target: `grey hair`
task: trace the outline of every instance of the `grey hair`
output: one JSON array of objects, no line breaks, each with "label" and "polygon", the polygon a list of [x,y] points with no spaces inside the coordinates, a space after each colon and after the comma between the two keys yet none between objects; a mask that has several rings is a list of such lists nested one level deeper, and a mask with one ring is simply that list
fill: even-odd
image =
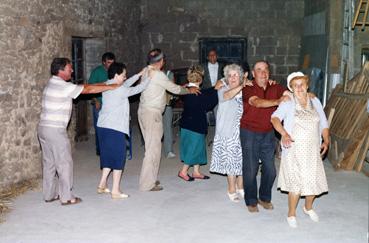
[{"label": "grey hair", "polygon": [[244,83],[243,82],[243,78],[244,72],[241,66],[236,64],[230,64],[224,67],[224,75],[225,79],[224,80],[227,85],[229,84],[228,79],[228,75],[230,72],[231,71],[237,71],[239,74],[240,80],[240,84]]}]

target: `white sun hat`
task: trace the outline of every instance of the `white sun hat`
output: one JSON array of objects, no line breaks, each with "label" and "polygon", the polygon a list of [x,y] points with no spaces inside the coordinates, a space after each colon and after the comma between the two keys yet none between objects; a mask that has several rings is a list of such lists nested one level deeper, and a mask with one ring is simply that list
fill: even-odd
[{"label": "white sun hat", "polygon": [[301,72],[299,71],[297,72],[292,72],[292,73],[288,75],[287,80],[287,86],[290,91],[292,91],[292,88],[290,86],[290,81],[296,77],[302,77],[305,75]]}]

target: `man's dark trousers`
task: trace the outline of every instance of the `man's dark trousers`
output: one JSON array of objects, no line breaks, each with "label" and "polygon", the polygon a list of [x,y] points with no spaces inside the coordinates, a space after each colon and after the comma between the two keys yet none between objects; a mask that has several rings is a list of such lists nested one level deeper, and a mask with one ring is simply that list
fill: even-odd
[{"label": "man's dark trousers", "polygon": [[245,201],[246,205],[256,205],[258,201],[257,188],[257,181],[256,179],[259,168],[259,158],[262,163],[261,172],[262,170],[259,192],[259,199],[266,202],[271,202],[271,192],[276,175],[276,171],[274,161],[275,143],[274,130],[267,132],[255,132],[241,128],[240,131],[240,135],[243,158],[243,184],[245,192]]}]

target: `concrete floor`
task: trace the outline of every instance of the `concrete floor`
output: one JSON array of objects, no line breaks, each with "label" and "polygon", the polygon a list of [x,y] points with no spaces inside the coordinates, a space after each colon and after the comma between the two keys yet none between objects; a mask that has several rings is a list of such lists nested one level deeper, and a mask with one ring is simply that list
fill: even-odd
[{"label": "concrete floor", "polygon": [[[249,214],[243,202],[231,203],[226,196],[226,178],[218,175],[212,175],[209,181],[184,182],[176,176],[181,164],[178,159],[162,159],[159,179],[164,187],[164,192],[138,192],[138,177],[142,162],[143,152],[138,135],[137,128],[134,128],[134,159],[127,162],[122,184],[123,191],[131,195],[127,200],[113,200],[107,195],[97,195],[96,188],[100,174],[98,157],[94,155],[93,139],[78,144],[74,154],[75,168],[75,194],[83,198],[82,204],[63,207],[57,202],[43,203],[41,191],[29,191],[15,200],[13,211],[6,216],[6,222],[0,225],[0,242],[151,242],[169,243],[180,242],[346,242],[367,242],[368,222],[368,178],[362,174],[353,172],[334,172],[330,164],[325,161],[325,165],[330,192],[316,200],[315,208],[321,219],[319,223],[312,222],[301,210],[302,202],[298,206],[298,229],[292,229],[286,224],[287,196],[273,188],[273,201],[275,208],[272,212],[261,209],[258,214]],[[208,165],[202,169],[208,173]],[[178,141],[174,147],[178,151]]]}]

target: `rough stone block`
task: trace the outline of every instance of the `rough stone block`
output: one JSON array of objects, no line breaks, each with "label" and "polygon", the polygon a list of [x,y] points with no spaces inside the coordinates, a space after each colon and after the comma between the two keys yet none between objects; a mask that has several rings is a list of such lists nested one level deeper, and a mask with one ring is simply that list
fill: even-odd
[{"label": "rough stone block", "polygon": [[24,140],[23,143],[24,146],[30,146],[31,144],[31,140],[32,139],[28,138]]},{"label": "rough stone block", "polygon": [[259,37],[257,42],[258,46],[276,46],[277,44],[277,39],[273,36],[263,36],[265,37],[261,36],[263,37]]},{"label": "rough stone block", "polygon": [[276,47],[276,55],[279,56],[286,56],[288,54],[287,49],[287,47]]},{"label": "rough stone block", "polygon": [[184,60],[198,60],[199,56],[197,52],[187,51],[183,51],[182,58]]},{"label": "rough stone block", "polygon": [[285,9],[286,8],[289,14],[289,18],[302,18],[300,17],[304,16],[304,1],[288,1],[285,3],[286,5]]},{"label": "rough stone block", "polygon": [[219,37],[224,37],[228,36],[229,29],[228,28],[224,28],[219,26],[212,26],[208,28],[208,32],[210,36]]},{"label": "rough stone block", "polygon": [[276,11],[284,11],[285,9],[285,1],[270,1],[270,9]]},{"label": "rough stone block", "polygon": [[285,66],[278,65],[276,68],[276,70],[275,74],[280,75],[286,75],[288,72],[288,68]]},{"label": "rough stone block", "polygon": [[290,56],[286,56],[286,65],[297,65],[299,61],[299,56],[294,56],[288,55]]},{"label": "rough stone block", "polygon": [[256,51],[256,55],[262,56],[269,55],[274,55],[275,53],[275,47],[259,46],[257,46]]},{"label": "rough stone block", "polygon": [[181,33],[176,36],[177,39],[181,42],[197,42],[198,36],[199,36],[198,33],[194,32],[196,33],[190,32],[183,32],[185,33]]},{"label": "rough stone block", "polygon": [[297,46],[292,46],[288,48],[288,55],[296,56],[300,55],[301,50],[301,46],[299,45]]},{"label": "rough stone block", "polygon": [[272,63],[279,65],[284,65],[285,63],[285,56],[275,56],[271,57],[266,57],[266,59]]},{"label": "rough stone block", "polygon": [[273,79],[277,81],[277,82],[285,87],[286,87],[286,79],[287,75],[282,75],[274,74],[272,78]]},{"label": "rough stone block", "polygon": [[290,65],[292,66],[287,66],[288,74],[293,73],[291,72],[301,71],[299,70],[297,65]]}]

